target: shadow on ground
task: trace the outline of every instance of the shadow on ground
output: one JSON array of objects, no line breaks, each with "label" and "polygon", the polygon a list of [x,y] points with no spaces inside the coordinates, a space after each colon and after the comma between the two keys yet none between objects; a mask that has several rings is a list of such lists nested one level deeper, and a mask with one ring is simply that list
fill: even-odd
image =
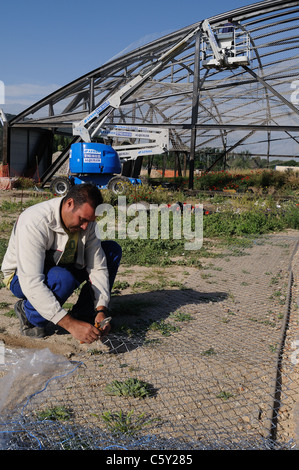
[{"label": "shadow on ground", "polygon": [[[140,346],[147,340],[147,335],[149,331],[158,331],[162,336],[166,336],[173,331],[171,327],[175,328],[171,322],[171,315],[187,306],[196,314],[197,307],[200,312],[200,304],[214,302],[221,302],[229,296],[226,292],[215,292],[205,293],[196,291],[192,289],[185,289],[181,290],[162,290],[132,294],[113,296],[111,300],[110,313],[112,317],[111,323],[112,327],[110,339],[112,349],[116,347],[116,343],[125,342],[123,346],[126,350],[130,350]],[[118,344],[116,352],[121,352]]]}]

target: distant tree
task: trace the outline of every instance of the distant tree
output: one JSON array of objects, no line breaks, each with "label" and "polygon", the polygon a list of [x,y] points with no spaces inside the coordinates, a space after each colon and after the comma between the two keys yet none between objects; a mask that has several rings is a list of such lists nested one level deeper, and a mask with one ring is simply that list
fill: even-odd
[{"label": "distant tree", "polygon": [[53,153],[57,151],[63,151],[71,142],[71,137],[67,137],[69,136],[55,134],[54,136],[53,143]]}]

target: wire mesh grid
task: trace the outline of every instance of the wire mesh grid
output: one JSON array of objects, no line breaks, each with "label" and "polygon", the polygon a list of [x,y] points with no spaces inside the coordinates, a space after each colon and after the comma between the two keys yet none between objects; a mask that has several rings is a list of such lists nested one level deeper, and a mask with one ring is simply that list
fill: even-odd
[{"label": "wire mesh grid", "polygon": [[[284,369],[282,385],[277,385],[278,366],[281,355],[281,347],[291,304],[290,262],[296,249],[298,237],[274,235],[257,239],[247,248],[233,247],[223,256],[207,261],[205,269],[194,272],[182,290],[155,292],[157,303],[150,306],[151,324],[158,328],[140,328],[138,321],[132,315],[130,334],[111,334],[104,342],[73,358],[66,373],[57,373],[41,390],[37,388],[24,403],[12,410],[2,425],[1,448],[18,449],[197,449],[260,449],[293,448],[293,437],[279,432],[278,414],[285,401],[293,396],[292,390],[299,385],[292,381],[293,368],[289,361]],[[147,393],[139,396],[128,391],[130,381],[147,387]],[[124,318],[114,318],[115,324],[123,322]],[[48,410],[56,410],[57,415],[50,415]]]}]

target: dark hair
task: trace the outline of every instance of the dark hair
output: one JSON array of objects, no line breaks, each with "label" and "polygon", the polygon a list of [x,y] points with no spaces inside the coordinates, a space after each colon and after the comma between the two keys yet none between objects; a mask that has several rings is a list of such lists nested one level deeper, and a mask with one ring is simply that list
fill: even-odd
[{"label": "dark hair", "polygon": [[85,183],[77,185],[73,185],[63,199],[64,204],[69,198],[73,199],[74,203],[74,208],[77,208],[85,203],[89,203],[95,210],[98,205],[103,204],[103,198],[101,193],[99,189],[94,184],[88,183]]}]

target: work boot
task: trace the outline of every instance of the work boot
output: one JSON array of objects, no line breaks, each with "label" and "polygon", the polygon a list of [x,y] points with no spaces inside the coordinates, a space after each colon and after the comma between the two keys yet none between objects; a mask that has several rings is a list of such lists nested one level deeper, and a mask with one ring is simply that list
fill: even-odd
[{"label": "work boot", "polygon": [[16,314],[20,322],[20,331],[21,335],[38,338],[43,338],[45,335],[45,329],[42,327],[37,327],[31,324],[28,320],[25,313],[23,303],[24,305],[24,300],[20,300],[15,304],[14,309]]}]

